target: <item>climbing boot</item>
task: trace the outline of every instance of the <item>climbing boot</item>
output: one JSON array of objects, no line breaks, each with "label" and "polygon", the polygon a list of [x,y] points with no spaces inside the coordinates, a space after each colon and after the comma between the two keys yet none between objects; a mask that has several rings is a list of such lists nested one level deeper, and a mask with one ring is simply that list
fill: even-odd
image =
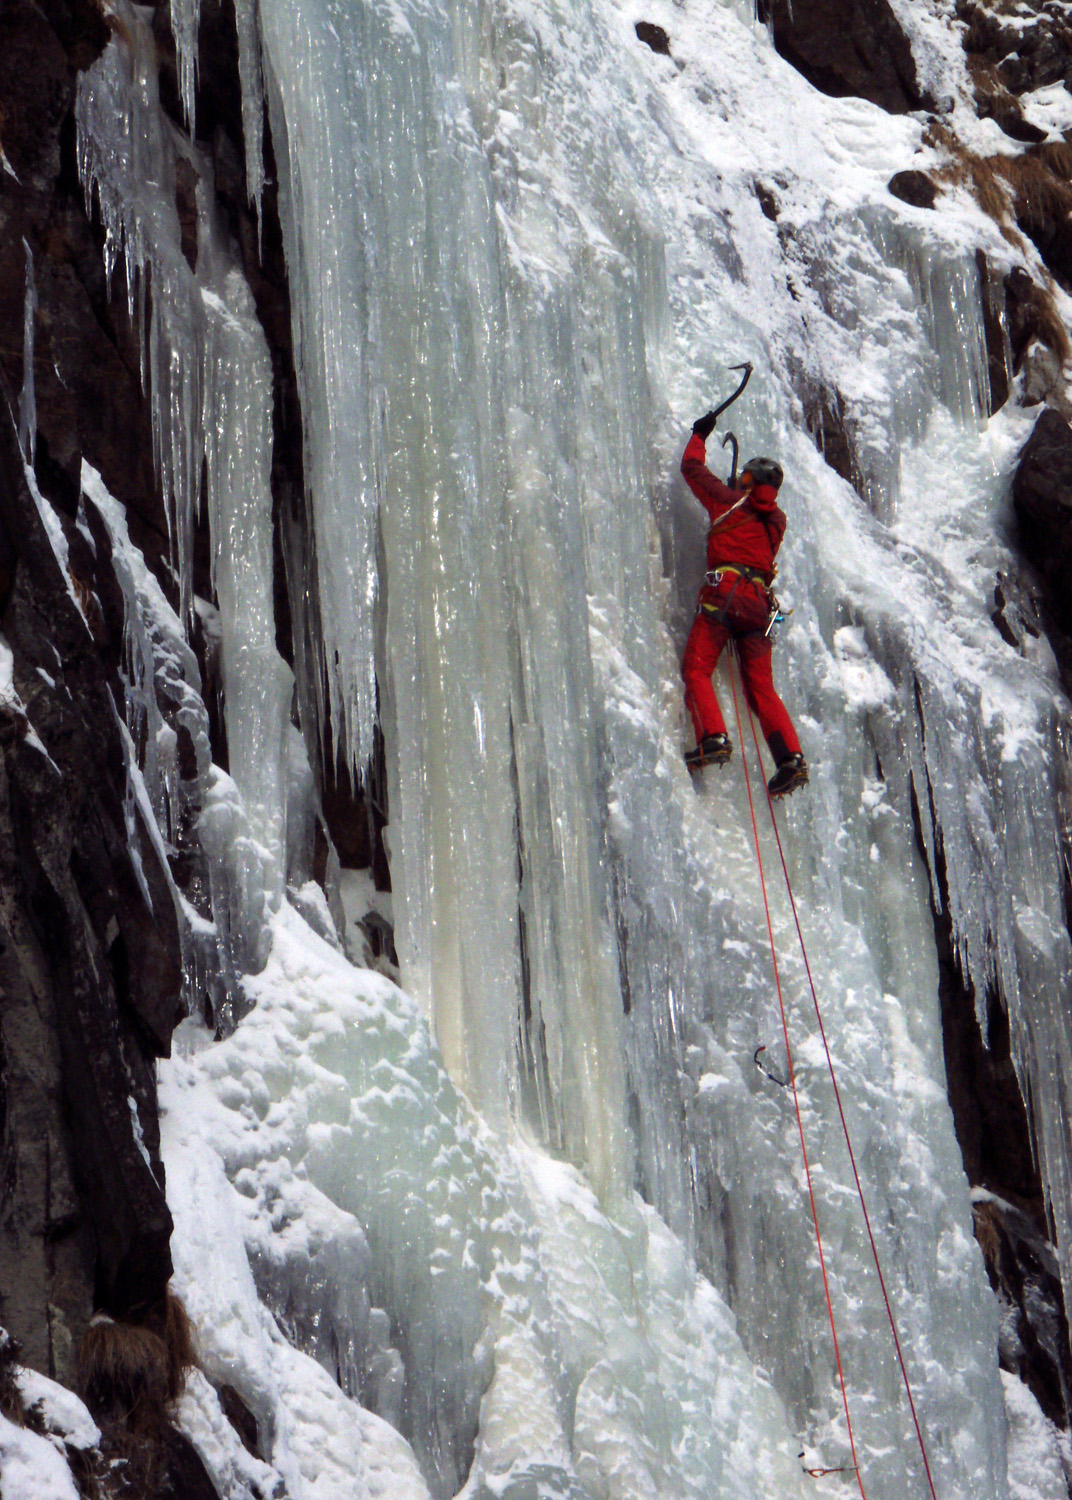
[{"label": "climbing boot", "polygon": [[802,754],[791,754],[782,760],[768,783],[768,792],[772,798],[782,797],[807,784],[809,778],[807,765]]},{"label": "climbing boot", "polygon": [[685,753],[685,763],[690,771],[700,771],[708,762],[723,766],[732,756],[732,746],[727,734],[721,733],[705,735],[699,744],[692,750]]}]

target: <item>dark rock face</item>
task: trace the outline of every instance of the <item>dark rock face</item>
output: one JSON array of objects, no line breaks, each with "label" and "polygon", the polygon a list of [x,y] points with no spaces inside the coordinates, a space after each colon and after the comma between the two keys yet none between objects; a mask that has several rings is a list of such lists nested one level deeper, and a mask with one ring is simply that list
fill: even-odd
[{"label": "dark rock face", "polygon": [[99,6],[88,0],[12,0],[0,10],[0,136],[11,170],[0,172],[0,316],[8,333],[0,344],[0,627],[10,652],[14,692],[0,700],[0,1318],[17,1338],[29,1364],[71,1384],[75,1346],[94,1306],[134,1320],[160,1308],[170,1272],[170,1219],[163,1192],[152,1059],[167,1053],[179,1003],[180,955],[175,910],[166,872],[140,813],[127,799],[126,765],[115,697],[122,640],[122,608],[103,533],[90,542],[67,524],[68,566],[60,565],[28,485],[8,412],[23,381],[22,327],[28,253],[32,255],[38,303],[34,351],[38,482],[63,515],[74,515],[83,453],[127,506],[133,534],[153,561],[167,556],[166,524],[153,470],[150,423],[141,394],[137,347],[122,298],[108,299],[98,234],[87,219],[75,168],[72,109],[77,70],[91,63],[110,37]]},{"label": "dark rock face", "polygon": [[1072,589],[1068,586],[1072,573],[1072,428],[1058,412],[1049,407],[1043,410],[1022,453],[1013,483],[1014,503],[1020,529],[1020,543],[1027,557],[1038,569],[1047,588],[1047,606],[1053,621],[1066,635],[1072,634]]},{"label": "dark rock face", "polygon": [[0,343],[0,368],[16,393],[23,383],[21,328],[28,248],[32,252],[39,305],[35,331],[34,370],[38,423],[37,474],[47,493],[73,517],[78,497],[82,456],[99,469],[112,492],[129,508],[133,537],[153,561],[167,553],[167,527],[153,468],[151,430],[141,392],[137,341],[126,317],[125,297],[108,298],[99,235],[88,222],[76,169],[72,110],[77,70],[92,63],[110,37],[99,7],[90,0],[11,0],[0,11],[0,140],[15,175],[0,171],[0,324],[9,332]]},{"label": "dark rock face", "polygon": [[985,254],[980,249],[975,256],[979,274],[988,370],[989,397],[987,414],[992,415],[1006,404],[1009,394],[1009,379],[1006,325],[1002,317],[1002,305],[1008,301],[1001,280],[993,275]]},{"label": "dark rock face", "polygon": [[[72,1343],[95,1302],[122,1316],[139,1316],[161,1301],[170,1275],[170,1216],[164,1198],[151,1058],[166,1054],[178,1011],[181,971],[177,920],[166,874],[138,811],[125,805],[126,767],[115,703],[97,643],[85,625],[26,483],[13,429],[7,421],[0,432],[0,515],[14,560],[11,586],[0,624],[12,652],[14,685],[25,711],[9,700],[0,705],[0,938],[5,975],[0,1024],[4,1058],[3,1181],[0,1190],[0,1280],[3,1318],[34,1364],[69,1379]],[[50,1311],[54,1281],[64,1316],[57,1330]]]},{"label": "dark rock face", "polygon": [[1000,1200],[976,1194],[973,1201],[976,1235],[983,1250],[988,1275],[1003,1312],[999,1347],[1000,1365],[1028,1384],[1046,1415],[1061,1428],[1067,1428],[1072,1394],[1072,1366],[1059,1267],[1052,1247],[1035,1218]]},{"label": "dark rock face", "polygon": [[809,416],[809,423],[816,445],[829,466],[862,495],[865,487],[851,434],[846,424],[841,399],[838,393],[822,392]]},{"label": "dark rock face", "polygon": [[[938,900],[931,899],[939,967],[939,991],[948,1094],[966,1174],[973,1189],[975,1228],[993,1290],[1003,1311],[999,1356],[1001,1365],[1025,1382],[1051,1420],[1067,1430],[1072,1409],[1072,1358],[1059,1269],[1049,1238],[1048,1214],[1034,1155],[1029,1120],[1012,1060],[1008,1016],[996,995],[987,996],[985,1038],[978,1022],[976,995],[963,979],[952,940],[945,857],[939,836],[932,882]],[[925,854],[919,803],[913,796],[918,848]]]},{"label": "dark rock face", "polygon": [[645,21],[635,23],[635,32],[639,40],[661,55],[671,56],[669,35],[661,26]]},{"label": "dark rock face", "polygon": [[933,210],[937,197],[937,186],[927,174],[917,170],[906,170],[897,173],[889,180],[888,189],[891,194],[912,206]]},{"label": "dark rock face", "polygon": [[966,24],[965,48],[969,55],[977,57],[993,68],[1005,87],[1014,94],[1021,94],[1049,85],[1069,80],[1072,75],[1072,22],[1065,7],[1039,0],[1028,0],[1014,9],[1000,10],[983,0],[958,0],[957,17]]},{"label": "dark rock face", "polygon": [[935,106],[920,88],[910,44],[887,0],[761,0],[760,17],[772,26],[776,50],[819,90],[834,97],[858,96],[869,100],[892,113],[902,113]]}]

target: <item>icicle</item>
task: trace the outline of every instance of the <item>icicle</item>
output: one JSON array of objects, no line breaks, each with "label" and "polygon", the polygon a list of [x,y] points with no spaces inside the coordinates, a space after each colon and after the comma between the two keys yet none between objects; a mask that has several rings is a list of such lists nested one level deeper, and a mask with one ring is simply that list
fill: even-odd
[{"label": "icicle", "polygon": [[37,419],[34,366],[35,320],[38,304],[32,250],[24,238],[22,243],[26,253],[26,266],[24,312],[23,381],[18,403],[19,441],[27,464],[31,469],[35,462]]},{"label": "icicle", "polygon": [[[280,188],[280,210],[292,295],[292,312],[306,446],[305,469],[320,590],[319,607],[313,619],[298,618],[298,629],[317,642],[323,672],[316,674],[320,732],[342,746],[359,778],[371,756],[376,719],[375,634],[378,472],[383,406],[367,365],[369,352],[381,339],[369,290],[379,272],[368,264],[367,196],[369,188],[354,165],[363,160],[370,144],[362,140],[361,86],[374,53],[360,43],[373,18],[320,3],[297,7],[282,0],[266,0],[259,8],[267,90]],[[410,52],[404,35],[391,37],[390,50],[401,58]]]},{"label": "icicle", "polygon": [[149,325],[143,329],[155,451],[166,496],[184,620],[192,610],[192,541],[204,470],[213,552],[213,579],[220,607],[225,708],[231,769],[256,857],[242,855],[245,871],[237,884],[248,893],[248,919],[253,925],[243,939],[249,954],[260,953],[264,903],[256,893],[257,872],[266,880],[269,905],[281,899],[286,845],[287,725],[293,683],[274,645],[271,465],[272,439],[272,365],[248,286],[232,261],[215,217],[211,172],[193,146],[181,147],[197,175],[198,269],[192,273],[182,252],[175,198],[177,137],[160,112],[152,37],[140,12],[127,11],[130,49],[118,37],[81,81],[76,107],[80,161],[87,192],[96,194],[114,258],[121,246],[126,256],[128,297],[151,290]]},{"label": "icicle", "polygon": [[[125,729],[129,731],[127,816],[132,828],[139,796],[152,825],[171,849],[188,846],[192,831],[206,857],[210,921],[175,890],[183,945],[184,991],[190,1003],[207,990],[212,997],[215,1024],[227,1032],[249,1007],[242,976],[263,966],[267,955],[265,895],[273,880],[268,853],[251,835],[250,822],[234,782],[212,765],[208,722],[196,657],[184,638],[181,624],[128,533],[123,507],[109,494],[95,470],[83,464],[82,495],[95,506],[108,530],[114,571],[124,598],[124,645]],[[177,751],[178,732],[187,734],[194,753],[194,775],[186,782],[180,778]]]},{"label": "icicle", "polygon": [[180,95],[184,114],[191,138],[196,138],[196,90],[199,59],[199,28],[201,0],[170,0],[171,25],[176,47]]},{"label": "icicle", "polygon": [[258,23],[258,0],[236,0],[236,19],[239,73],[242,93],[242,114],[245,151],[247,195],[256,208],[259,232],[261,227],[261,202],[264,186],[264,145],[263,141],[264,89]]}]

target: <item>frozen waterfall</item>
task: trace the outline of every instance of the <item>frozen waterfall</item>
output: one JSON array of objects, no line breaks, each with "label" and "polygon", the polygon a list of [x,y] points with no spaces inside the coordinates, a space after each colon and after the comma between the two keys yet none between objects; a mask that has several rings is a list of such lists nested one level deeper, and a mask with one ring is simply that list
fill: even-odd
[{"label": "frozen waterfall", "polygon": [[[732,417],[744,451],[775,451],[787,470],[781,593],[791,610],[775,669],[813,770],[810,789],[778,817],[940,1500],[1007,1500],[997,1326],[945,1093],[930,880],[941,847],[957,950],[979,996],[1002,993],[1072,1286],[1072,1166],[1061,1106],[1072,1066],[1066,1008],[1070,963],[1054,806],[1066,767],[1054,666],[1043,642],[1018,655],[990,623],[995,575],[1014,570],[1002,533],[1008,472],[1029,423],[1015,408],[988,421],[976,248],[1001,267],[1013,253],[966,196],[930,219],[886,194],[887,179],[924,147],[919,120],[819,96],[775,54],[748,7],[715,0],[653,0],[642,11],[675,35],[673,59],[636,45],[637,6],[608,0],[236,0],[249,193],[260,201],[262,118],[270,127],[290,285],[311,523],[294,610],[298,687],[275,650],[272,608],[271,366],[249,289],[213,208],[212,163],[161,113],[145,13],[115,0],[116,37],[79,89],[79,161],[145,324],[146,368],[182,603],[173,616],[92,475],[85,481],[127,563],[129,711],[165,762],[172,742],[152,699],[167,655],[174,699],[196,718],[196,665],[181,644],[194,600],[190,540],[205,474],[233,784],[198,762],[217,949],[256,1008],[222,1041],[191,1017],[160,1080],[177,1279],[202,1333],[206,1379],[187,1395],[183,1420],[229,1498],[281,1480],[291,1500],[467,1494],[475,1500],[724,1500],[842,1494],[851,1476],[804,1477],[851,1461],[790,1096],[752,1065],[757,1046],[785,1065],[741,765],[689,784],[677,663],[702,563],[702,519],[676,474],[689,424],[727,388],[726,366],[749,358],[758,372]],[[763,828],[775,932],[861,1472],[870,1500],[928,1495],[774,851]],[[390,791],[389,853],[402,988],[349,962],[329,927],[318,937],[286,900],[292,697],[308,744],[328,735],[361,773],[382,726]],[[859,494],[827,467],[805,428],[809,401],[836,392],[852,415]],[[262,1472],[226,1438],[209,1381],[236,1385],[268,1436]],[[187,119],[194,118],[198,0],[171,0]],[[178,160],[197,184],[197,263],[184,256],[174,197]],[[168,838],[167,763],[145,763],[145,783]]]}]

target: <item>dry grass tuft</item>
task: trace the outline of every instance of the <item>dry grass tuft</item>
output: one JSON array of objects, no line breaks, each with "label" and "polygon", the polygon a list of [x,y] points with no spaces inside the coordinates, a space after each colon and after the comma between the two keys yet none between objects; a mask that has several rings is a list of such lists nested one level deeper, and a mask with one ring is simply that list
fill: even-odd
[{"label": "dry grass tuft", "polygon": [[999,1270],[1001,1246],[1000,1214],[995,1204],[985,1202],[973,1203],[974,1232],[983,1254],[986,1265],[997,1275]]},{"label": "dry grass tuft", "polygon": [[[1009,243],[1022,252],[1026,247],[1023,235],[1046,223],[1063,223],[1072,213],[1072,144],[1063,141],[1036,146],[1017,156],[999,154],[983,158],[967,150],[949,127],[933,118],[924,132],[924,141],[947,157],[946,164],[933,173],[937,180],[966,188]],[[1063,365],[1072,355],[1072,340],[1053,299],[1052,280],[1047,287],[1034,286],[1029,295],[1031,333],[1054,351]]]},{"label": "dry grass tuft", "polygon": [[1072,182],[1072,143],[1063,140],[1055,142],[1044,143],[1032,149],[1031,154],[1035,156],[1056,176],[1064,181]]},{"label": "dry grass tuft", "polygon": [[78,1354],[79,1381],[88,1403],[95,1412],[106,1413],[141,1431],[157,1428],[164,1421],[169,1398],[169,1355],[165,1340],[145,1327],[116,1322],[98,1313],[91,1322],[82,1339]]},{"label": "dry grass tuft", "polygon": [[1040,216],[1057,221],[1064,219],[1072,210],[1072,185],[1049,169],[1047,162],[1038,155],[1026,154],[1015,157],[1000,155],[983,159],[995,176],[1003,179],[1011,190],[1018,219],[1033,220]]},{"label": "dry grass tuft", "polygon": [[170,1400],[178,1399],[184,1389],[187,1373],[198,1366],[199,1358],[195,1330],[181,1299],[169,1289],[166,1295],[165,1326],[165,1339],[168,1361],[168,1395]]},{"label": "dry grass tuft", "polygon": [[172,1290],[167,1291],[160,1332],[140,1324],[117,1322],[98,1312],[84,1334],[78,1353],[78,1379],[91,1408],[140,1432],[155,1430],[166,1418],[168,1406],[182,1394],[188,1372],[199,1363],[194,1329],[182,1300]]}]

